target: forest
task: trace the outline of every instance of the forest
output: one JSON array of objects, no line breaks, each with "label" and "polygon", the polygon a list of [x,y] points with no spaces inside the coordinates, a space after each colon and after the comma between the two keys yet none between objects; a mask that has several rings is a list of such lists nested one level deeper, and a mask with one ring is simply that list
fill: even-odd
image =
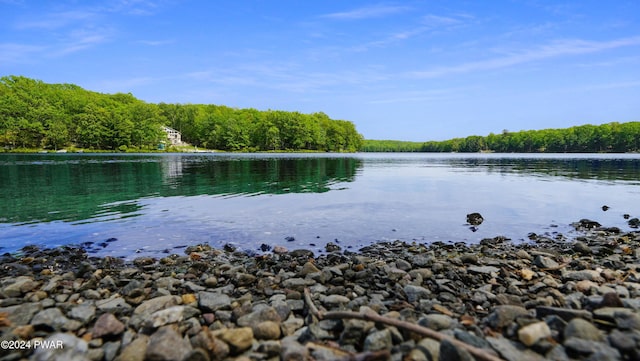
[{"label": "forest", "polygon": [[531,130],[512,132],[505,130],[499,134],[490,133],[487,137],[474,135],[463,138],[456,138],[444,141],[410,142],[388,140],[365,140],[360,150],[367,152],[491,152],[514,153],[600,153],[609,152],[613,153],[636,152],[640,151],[640,122],[631,122],[621,123],[614,122],[600,125],[583,125],[560,129]]},{"label": "forest", "polygon": [[48,84],[41,81],[19,76],[0,77],[0,147],[5,150],[13,151],[17,149],[38,149],[53,150],[75,148],[92,150],[131,151],[157,150],[159,144],[166,140],[166,134],[162,129],[162,125],[171,127],[181,132],[182,140],[200,148],[230,151],[270,151],[274,150],[348,152],[357,151],[361,146],[362,138],[351,121],[330,119],[325,113],[304,114],[297,112],[272,110],[240,109],[220,105],[148,103],[138,99],[129,93],[105,94],[86,90],[74,84]]}]

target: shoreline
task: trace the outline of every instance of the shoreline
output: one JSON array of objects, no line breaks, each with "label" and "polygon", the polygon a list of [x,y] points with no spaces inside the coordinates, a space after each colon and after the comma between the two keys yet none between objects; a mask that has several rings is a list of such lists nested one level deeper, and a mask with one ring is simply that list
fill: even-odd
[{"label": "shoreline", "polygon": [[[82,249],[69,247],[41,250],[28,246],[18,255],[0,255],[0,360],[245,360],[374,360],[495,359],[640,359],[640,231],[623,231],[584,219],[573,225],[580,234],[573,242],[534,235],[531,243],[514,243],[499,237],[472,244],[380,242],[352,252],[330,243],[325,252],[315,256],[312,251],[275,249],[260,255],[251,255],[229,247],[214,249],[207,245],[189,246],[182,255],[168,255],[162,258],[140,257],[128,263],[114,257],[92,257]],[[373,314],[400,321],[401,325],[387,326],[376,320],[352,318],[345,310],[362,316]],[[438,340],[403,328],[407,324],[428,328],[443,338]]]}]

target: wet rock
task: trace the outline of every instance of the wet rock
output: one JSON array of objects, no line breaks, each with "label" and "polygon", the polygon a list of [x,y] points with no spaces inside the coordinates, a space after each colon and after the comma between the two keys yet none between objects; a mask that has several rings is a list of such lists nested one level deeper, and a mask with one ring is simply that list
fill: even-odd
[{"label": "wet rock", "polygon": [[466,219],[468,224],[475,226],[477,226],[483,223],[484,219],[480,213],[475,212],[473,213],[467,214]]}]

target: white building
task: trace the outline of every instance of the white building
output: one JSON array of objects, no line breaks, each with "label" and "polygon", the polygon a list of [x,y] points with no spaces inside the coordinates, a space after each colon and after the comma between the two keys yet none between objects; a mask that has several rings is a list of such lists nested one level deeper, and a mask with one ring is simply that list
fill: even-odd
[{"label": "white building", "polygon": [[182,144],[181,137],[181,133],[178,131],[172,128],[165,126],[163,126],[163,130],[167,133],[167,137],[171,145],[180,145]]}]

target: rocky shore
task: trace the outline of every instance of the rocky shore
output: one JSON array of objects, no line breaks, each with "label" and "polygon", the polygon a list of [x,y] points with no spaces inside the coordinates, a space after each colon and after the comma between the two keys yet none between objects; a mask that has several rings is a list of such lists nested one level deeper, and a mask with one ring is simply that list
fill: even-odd
[{"label": "rocky shore", "polygon": [[139,258],[129,264],[114,258],[93,258],[80,248],[41,249],[25,248],[18,254],[0,256],[0,360],[105,360],[109,361],[160,360],[190,361],[223,360],[471,360],[640,360],[640,232],[625,232],[584,219],[574,225],[581,235],[571,242],[558,234],[552,238],[530,234],[531,243],[517,244],[500,237],[484,240],[477,245],[435,243],[431,244],[379,243],[351,253],[331,243],[320,257],[309,251],[277,248],[260,255],[251,255],[226,247],[220,250],[204,245],[187,247],[185,255],[169,255],[161,259]]}]

